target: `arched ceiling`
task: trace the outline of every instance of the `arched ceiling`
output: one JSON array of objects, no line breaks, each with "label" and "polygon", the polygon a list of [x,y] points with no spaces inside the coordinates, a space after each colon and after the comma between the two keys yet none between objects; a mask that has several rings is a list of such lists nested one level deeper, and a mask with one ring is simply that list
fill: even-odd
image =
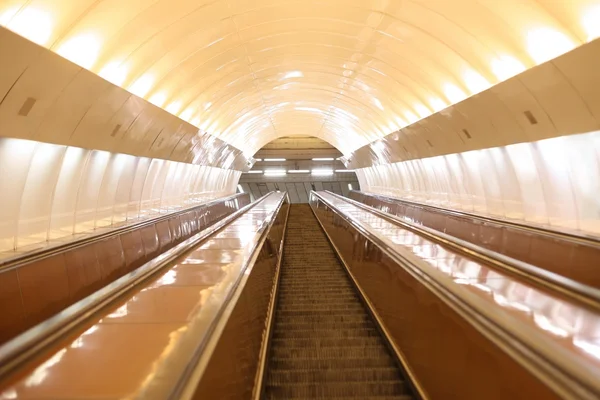
[{"label": "arched ceiling", "polygon": [[0,24],[50,49],[236,146],[249,155],[277,137],[299,134],[316,136],[329,142],[346,154],[372,141],[531,67],[561,54],[600,35],[600,0],[173,0],[0,0]]}]

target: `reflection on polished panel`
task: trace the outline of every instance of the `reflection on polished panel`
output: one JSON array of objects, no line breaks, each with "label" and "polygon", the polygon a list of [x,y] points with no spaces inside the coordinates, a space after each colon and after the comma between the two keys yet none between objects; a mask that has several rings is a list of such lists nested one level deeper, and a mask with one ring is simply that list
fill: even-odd
[{"label": "reflection on polished panel", "polygon": [[153,393],[169,393],[212,323],[240,277],[240,273],[252,256],[261,231],[265,230],[274,219],[274,213],[285,194],[276,193],[270,195],[252,209],[251,214],[241,216],[195,249],[177,259],[170,268],[146,284],[127,299],[114,306],[100,319],[70,340],[11,387],[0,388],[0,398],[8,399],[15,395],[22,399],[49,398],[128,398]]},{"label": "reflection on polished panel", "polygon": [[476,295],[480,303],[501,308],[520,321],[534,327],[557,346],[565,348],[572,353],[589,360],[600,372],[600,354],[597,350],[600,343],[600,315],[521,282],[459,254],[452,253],[444,247],[355,206],[326,192],[318,193],[340,211],[360,222],[362,226],[387,243],[390,247],[395,248],[404,253],[409,252],[422,259],[430,266],[461,287]]},{"label": "reflection on polished panel", "polygon": [[[423,226],[526,263],[595,288],[600,288],[600,276],[596,272],[596,265],[600,264],[600,241],[579,233],[561,230],[556,232],[540,229],[533,225],[525,225],[469,213],[464,213],[429,205],[386,196],[354,191],[350,193],[350,198],[374,208],[393,215],[410,224]],[[397,241],[394,230],[387,233],[390,240]]]}]

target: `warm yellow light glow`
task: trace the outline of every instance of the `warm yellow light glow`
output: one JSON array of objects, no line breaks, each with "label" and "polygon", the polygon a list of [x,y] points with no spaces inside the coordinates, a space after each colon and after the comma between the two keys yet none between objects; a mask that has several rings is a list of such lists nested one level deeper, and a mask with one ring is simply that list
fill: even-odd
[{"label": "warm yellow light glow", "polygon": [[539,64],[543,63],[569,51],[575,47],[574,43],[564,34],[555,30],[547,28],[539,28],[529,32],[527,36],[527,49],[532,58]]},{"label": "warm yellow light glow", "polygon": [[145,74],[134,82],[129,89],[130,92],[140,97],[144,97],[151,89],[154,82],[154,78],[149,74]]},{"label": "warm yellow light glow", "polygon": [[490,87],[490,83],[481,75],[475,71],[469,70],[464,73],[464,77],[465,83],[467,87],[471,92],[471,94],[476,94],[488,89]]},{"label": "warm yellow light glow", "polygon": [[397,116],[394,118],[397,124],[400,129],[406,126],[407,124],[403,119]]},{"label": "warm yellow light glow", "polygon": [[190,123],[195,126],[198,127],[200,124],[200,119],[201,118],[197,117],[193,119],[192,119]]},{"label": "warm yellow light glow", "polygon": [[60,45],[56,52],[65,58],[87,69],[90,69],[96,61],[100,48],[100,42],[97,36],[93,34],[84,34],[72,38]]},{"label": "warm yellow light glow", "polygon": [[381,102],[378,98],[374,97],[373,96],[372,100],[376,107],[380,109],[380,110],[384,110],[384,108]]},{"label": "warm yellow light glow", "polygon": [[416,106],[415,104],[415,109],[421,118],[424,118],[430,115],[431,115],[431,111],[421,104],[417,104]]},{"label": "warm yellow light glow", "polygon": [[510,56],[503,55],[493,60],[491,64],[492,71],[501,82],[512,77],[522,72],[526,69],[524,65],[518,60]]},{"label": "warm yellow light glow", "polygon": [[452,84],[447,84],[445,85],[444,86],[444,92],[446,96],[451,102],[452,103],[457,103],[463,100],[467,97],[465,94],[461,89],[456,86]]},{"label": "warm yellow light glow", "polygon": [[12,18],[15,16],[19,9],[19,7],[13,7],[6,10],[1,14],[0,15],[0,25],[5,26],[7,26]]},{"label": "warm yellow light glow", "polygon": [[408,122],[411,124],[419,120],[419,119],[413,112],[409,111],[408,111],[404,113],[404,114]]},{"label": "warm yellow light glow", "polygon": [[187,109],[183,111],[180,115],[180,118],[184,120],[189,122],[189,121],[193,114],[194,110],[191,108],[187,108]]},{"label": "warm yellow light glow", "polygon": [[13,16],[7,24],[7,28],[24,37],[40,45],[45,45],[48,41],[52,32],[52,22],[49,13],[32,7],[28,7],[18,12],[13,14]]},{"label": "warm yellow light glow", "polygon": [[430,98],[429,101],[430,104],[434,111],[434,112],[438,112],[442,110],[447,107],[447,104],[440,99],[436,97],[434,98]]},{"label": "warm yellow light glow", "polygon": [[282,79],[297,78],[298,78],[304,77],[304,74],[300,71],[292,71],[285,73]]},{"label": "warm yellow light glow", "polygon": [[585,11],[582,20],[582,24],[588,36],[587,40],[590,41],[596,38],[600,37],[600,5],[597,5]]},{"label": "warm yellow light glow", "polygon": [[159,107],[163,106],[165,102],[167,97],[165,93],[164,92],[160,92],[155,94],[150,97],[149,102]]},{"label": "warm yellow light glow", "polygon": [[399,127],[396,122],[392,121],[391,120],[388,124],[387,128],[390,132],[394,132],[398,130],[399,128]]},{"label": "warm yellow light glow", "polygon": [[99,72],[99,76],[116,85],[121,86],[125,80],[127,76],[127,67],[119,62],[110,62]]},{"label": "warm yellow light glow", "polygon": [[166,111],[170,112],[171,114],[176,115],[180,110],[182,106],[181,102],[179,101],[175,101],[171,103],[166,107]]}]

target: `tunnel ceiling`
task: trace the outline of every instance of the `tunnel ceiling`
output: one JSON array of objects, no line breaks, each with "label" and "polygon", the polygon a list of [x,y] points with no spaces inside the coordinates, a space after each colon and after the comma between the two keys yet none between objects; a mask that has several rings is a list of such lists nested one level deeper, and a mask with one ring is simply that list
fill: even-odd
[{"label": "tunnel ceiling", "polygon": [[346,154],[370,142],[533,66],[563,53],[600,35],[600,1],[593,0],[386,0],[224,0],[210,1],[188,0],[0,0],[0,24],[56,52],[210,133],[218,136],[250,154],[277,137],[299,134],[316,136],[329,142]]}]

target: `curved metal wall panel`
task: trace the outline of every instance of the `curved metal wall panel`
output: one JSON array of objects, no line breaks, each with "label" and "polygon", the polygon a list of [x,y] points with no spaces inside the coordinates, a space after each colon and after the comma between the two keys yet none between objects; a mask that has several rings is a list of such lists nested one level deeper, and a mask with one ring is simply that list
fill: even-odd
[{"label": "curved metal wall panel", "polygon": [[[242,170],[247,169],[247,159],[240,150],[218,138],[205,132],[164,110],[58,55],[0,26],[0,120],[0,136],[25,139],[168,160]],[[103,161],[98,159],[99,168]]]},{"label": "curved metal wall panel", "polygon": [[103,227],[146,216],[170,211],[234,193],[241,173],[238,171],[159,159],[146,158],[19,139],[0,138],[0,251],[6,251]]},{"label": "curved metal wall panel", "polygon": [[381,165],[356,170],[363,191],[383,194],[444,207],[558,227],[579,230],[596,235],[600,234],[600,131],[585,134],[566,136],[531,142]]},{"label": "curved metal wall panel", "polygon": [[597,89],[600,84],[600,40],[595,40],[555,59],[530,69],[493,87],[360,148],[343,159],[347,167],[354,169],[389,163],[495,147],[540,140],[554,137],[600,131],[600,94]]},{"label": "curved metal wall panel", "polygon": [[[139,96],[251,154],[276,137],[309,133],[330,142],[345,154],[543,62],[554,58],[599,36],[600,6],[597,0],[413,0],[409,1],[343,0],[0,0],[0,24],[63,56]],[[121,93],[120,101],[149,123],[154,120],[156,110]],[[80,81],[76,87],[90,92],[103,90],[98,83]],[[52,72],[53,64],[49,62],[45,69]],[[60,85],[60,79],[46,85]],[[69,75],[58,77],[68,81]]]}]

